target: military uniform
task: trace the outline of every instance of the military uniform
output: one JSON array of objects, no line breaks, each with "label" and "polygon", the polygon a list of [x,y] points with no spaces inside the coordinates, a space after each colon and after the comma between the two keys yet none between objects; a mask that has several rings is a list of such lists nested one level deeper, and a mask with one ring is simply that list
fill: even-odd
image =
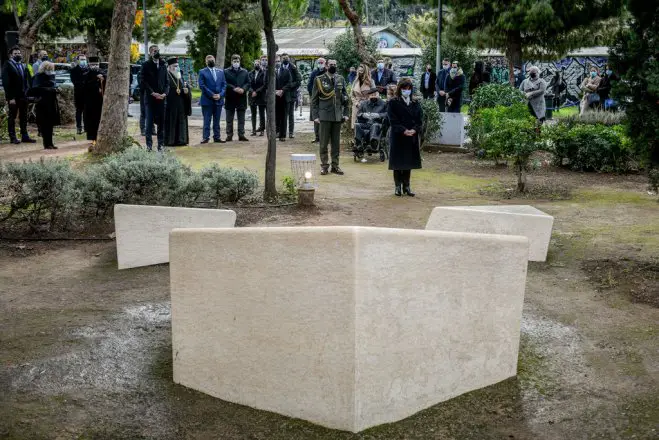
[{"label": "military uniform", "polygon": [[349,116],[348,97],[343,77],[337,74],[332,75],[325,73],[316,77],[312,90],[311,107],[312,120],[319,119],[320,156],[322,169],[326,171],[329,166],[328,159],[328,143],[331,143],[331,163],[332,167],[338,169],[340,148],[340,135],[342,122]]}]

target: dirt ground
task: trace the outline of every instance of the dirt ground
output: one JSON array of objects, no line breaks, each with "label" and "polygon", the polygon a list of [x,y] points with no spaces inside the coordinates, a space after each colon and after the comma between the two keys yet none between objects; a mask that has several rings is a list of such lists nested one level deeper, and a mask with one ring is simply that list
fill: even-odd
[{"label": "dirt ground", "polygon": [[[434,406],[404,420],[355,434],[326,429],[306,422],[225,402],[172,383],[168,265],[117,271],[114,241],[0,241],[0,439],[228,439],[235,440],[394,439],[480,440],[497,439],[659,439],[659,308],[659,203],[647,193],[645,177],[585,174],[543,167],[528,176],[531,186],[541,190],[522,200],[508,196],[514,180],[510,171],[462,154],[424,153],[423,169],[411,174],[415,198],[394,198],[391,174],[375,157],[365,164],[353,162],[349,153],[342,153],[344,176],[320,176],[315,209],[301,210],[293,206],[274,208],[244,207],[237,209],[239,225],[365,225],[407,228],[423,228],[433,206],[497,203],[530,204],[554,216],[555,223],[547,262],[529,265],[517,377]],[[195,168],[211,163],[255,170],[262,176],[266,141],[261,137],[250,142],[180,148],[173,153]],[[289,153],[315,151],[308,134],[280,145],[278,152],[278,181],[290,172]],[[36,148],[0,146],[0,160],[38,159],[44,153]],[[83,161],[87,142],[72,141],[54,154]],[[478,265],[471,261],[455,261],[478,271]],[[198,129],[193,130],[192,139],[199,139]]]}]

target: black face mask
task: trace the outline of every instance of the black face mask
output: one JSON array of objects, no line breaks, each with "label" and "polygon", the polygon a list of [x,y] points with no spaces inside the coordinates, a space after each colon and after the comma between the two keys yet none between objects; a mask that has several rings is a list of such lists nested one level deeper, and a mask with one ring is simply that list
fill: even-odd
[{"label": "black face mask", "polygon": [[43,61],[48,61],[48,56],[45,56],[40,59]]},{"label": "black face mask", "polygon": [[337,69],[336,66],[333,65],[328,68],[328,72],[332,74],[335,74]]},{"label": "black face mask", "polygon": [[208,61],[207,64],[208,67],[213,68],[215,66],[215,62],[213,61]]},{"label": "black face mask", "polygon": [[13,55],[13,60],[16,62],[21,62],[22,60],[22,55],[15,55],[14,57]]},{"label": "black face mask", "polygon": [[379,98],[370,98],[370,102],[373,103],[377,103],[378,99]]},{"label": "black face mask", "polygon": [[261,69],[260,64],[258,64],[254,66],[255,70],[259,70]]},{"label": "black face mask", "polygon": [[153,55],[154,60],[155,59],[159,59],[160,57],[160,53],[159,51],[155,51]]},{"label": "black face mask", "polygon": [[289,61],[290,60],[287,59],[283,60],[283,64],[284,66],[288,66],[289,65]]},{"label": "black face mask", "polygon": [[530,77],[533,79],[535,79],[537,77],[537,73],[533,72],[534,73],[530,73]]}]

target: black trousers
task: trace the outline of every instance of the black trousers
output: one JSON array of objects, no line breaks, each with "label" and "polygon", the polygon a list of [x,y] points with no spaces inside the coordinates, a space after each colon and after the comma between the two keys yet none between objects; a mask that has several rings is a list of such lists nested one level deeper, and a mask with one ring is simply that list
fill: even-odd
[{"label": "black trousers", "polygon": [[[253,132],[260,131],[265,131],[265,122],[266,106],[258,105],[251,105],[250,107],[251,111],[252,129]],[[257,107],[258,109],[259,122],[258,131],[257,129]]]},{"label": "black trousers", "polygon": [[394,179],[396,187],[397,186],[401,186],[408,187],[410,186],[411,170],[393,170]]},{"label": "black trousers", "polygon": [[314,122],[314,129],[315,141],[318,142],[319,140],[319,124],[318,124]]},{"label": "black trousers", "polygon": [[53,125],[49,124],[45,124],[41,123],[40,126],[42,139],[44,148],[53,146]]},{"label": "black trousers", "polygon": [[276,120],[277,138],[285,138],[286,136],[287,121],[288,111],[288,104],[284,97],[276,97],[276,105],[275,112]]},{"label": "black trousers", "polygon": [[11,140],[17,139],[16,132],[16,126],[15,121],[18,116],[20,120],[20,130],[22,139],[27,139],[29,136],[27,130],[28,108],[28,103],[26,99],[19,99],[17,98],[14,105],[9,105],[8,121],[8,133]]},{"label": "black trousers", "polygon": [[226,116],[226,132],[227,136],[233,136],[234,131],[233,128],[233,123],[236,112],[237,114],[237,131],[239,136],[245,136],[245,117],[246,109],[234,108],[225,108]]},{"label": "black trousers", "polygon": [[288,103],[287,114],[288,112],[288,132],[291,137],[294,133],[294,129],[295,111],[296,101],[292,101]]}]

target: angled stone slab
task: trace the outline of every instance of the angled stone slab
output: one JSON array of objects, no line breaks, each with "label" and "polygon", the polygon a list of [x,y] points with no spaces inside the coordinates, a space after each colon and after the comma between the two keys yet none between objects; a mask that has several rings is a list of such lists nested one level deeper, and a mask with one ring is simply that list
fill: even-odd
[{"label": "angled stone slab", "polygon": [[514,376],[516,371],[529,242],[523,237],[414,230],[350,227],[257,228],[173,230],[170,239],[170,261],[174,382],[225,400],[302,419],[332,428],[356,432],[376,425],[398,421],[439,402]]},{"label": "angled stone slab", "polygon": [[462,147],[464,145],[465,133],[465,115],[458,113],[449,113],[445,112],[440,114],[443,119],[443,123],[441,131],[441,136],[437,136],[430,141],[433,144],[456,146]]},{"label": "angled stone slab", "polygon": [[208,209],[118,204],[114,206],[114,216],[117,251],[118,269],[124,269],[165,263],[169,262],[169,233],[175,228],[233,228],[236,220],[236,212],[229,210]]},{"label": "angled stone slab", "polygon": [[529,240],[529,261],[546,261],[547,254],[553,225],[553,217],[529,205],[491,205],[489,206],[450,206],[434,208],[426,225],[426,230],[433,230],[526,236]]}]

